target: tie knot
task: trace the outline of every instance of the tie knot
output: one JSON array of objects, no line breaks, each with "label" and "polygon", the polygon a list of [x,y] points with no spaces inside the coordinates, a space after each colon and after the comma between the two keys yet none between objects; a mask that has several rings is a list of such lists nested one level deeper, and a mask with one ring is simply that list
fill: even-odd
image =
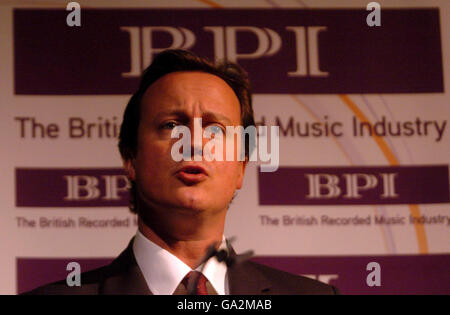
[{"label": "tie knot", "polygon": [[195,271],[190,271],[184,278],[181,283],[186,287],[188,294],[199,295],[208,295],[207,287],[206,284],[208,280],[206,278],[201,272]]}]

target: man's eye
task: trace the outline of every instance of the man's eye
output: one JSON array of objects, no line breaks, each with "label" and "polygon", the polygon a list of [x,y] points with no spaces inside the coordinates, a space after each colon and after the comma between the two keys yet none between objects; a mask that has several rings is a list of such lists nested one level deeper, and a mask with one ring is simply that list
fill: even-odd
[{"label": "man's eye", "polygon": [[210,131],[210,132],[215,133],[223,133],[223,131],[221,127],[216,125],[210,125],[212,126],[208,126],[208,127]]},{"label": "man's eye", "polygon": [[169,121],[171,122],[164,123],[161,127],[161,129],[172,129],[176,127],[177,125],[177,123],[173,121]]}]

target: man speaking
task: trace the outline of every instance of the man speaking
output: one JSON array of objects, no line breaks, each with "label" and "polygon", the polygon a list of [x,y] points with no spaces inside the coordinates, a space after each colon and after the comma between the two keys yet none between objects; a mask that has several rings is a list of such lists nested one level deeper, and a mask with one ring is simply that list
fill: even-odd
[{"label": "man speaking", "polygon": [[[194,134],[194,130],[216,130],[226,137],[239,137],[227,134],[227,126],[254,126],[254,121],[249,82],[246,74],[238,65],[230,63],[215,64],[190,52],[179,50],[168,50],[159,54],[144,72],[138,90],[131,98],[125,110],[120,133],[119,148],[126,173],[131,183],[131,198],[130,207],[138,216],[138,231],[122,254],[109,265],[81,274],[81,286],[70,287],[63,281],[41,287],[31,292],[35,294],[206,294],[290,294],[336,294],[336,288],[317,281],[287,273],[239,258],[223,236],[227,211],[236,191],[241,188],[251,148],[248,141],[244,141],[245,159],[238,159],[239,141],[234,142],[235,159],[205,159],[201,151],[208,139],[199,138]],[[172,152],[173,146],[179,139],[173,137],[173,130],[182,126],[189,128],[193,137],[188,151],[184,146],[181,153],[193,157],[175,161]],[[219,258],[204,259],[215,253],[220,253]]]}]

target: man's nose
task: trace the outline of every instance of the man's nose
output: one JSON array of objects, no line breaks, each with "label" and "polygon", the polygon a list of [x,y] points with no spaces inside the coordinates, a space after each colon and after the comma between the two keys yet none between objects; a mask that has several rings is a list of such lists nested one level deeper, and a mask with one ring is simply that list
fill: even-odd
[{"label": "man's nose", "polygon": [[191,136],[191,155],[190,157],[195,161],[202,161],[203,157],[203,152],[202,150],[205,139],[203,139],[203,132],[202,119],[200,118],[194,118],[189,127],[190,128]]}]

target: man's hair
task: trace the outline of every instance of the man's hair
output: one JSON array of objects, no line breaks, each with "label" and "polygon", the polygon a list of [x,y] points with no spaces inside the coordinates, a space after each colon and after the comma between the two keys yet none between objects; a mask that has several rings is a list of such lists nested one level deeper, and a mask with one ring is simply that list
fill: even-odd
[{"label": "man's hair", "polygon": [[[219,77],[227,83],[232,88],[238,99],[240,104],[240,112],[241,122],[244,128],[255,125],[250,88],[250,83],[247,74],[239,65],[229,62],[214,63],[207,59],[185,50],[165,50],[156,56],[150,66],[143,72],[138,90],[132,96],[125,109],[119,137],[119,150],[123,160],[128,160],[134,158],[137,152],[138,133],[138,129],[140,121],[141,105],[141,99],[148,88],[157,80],[167,74],[174,72],[188,71],[205,72]],[[136,190],[135,183],[132,181],[130,192],[130,208],[132,212],[137,213],[135,208],[136,196]],[[252,149],[249,145],[250,141],[245,141],[245,155],[248,161]]]}]

